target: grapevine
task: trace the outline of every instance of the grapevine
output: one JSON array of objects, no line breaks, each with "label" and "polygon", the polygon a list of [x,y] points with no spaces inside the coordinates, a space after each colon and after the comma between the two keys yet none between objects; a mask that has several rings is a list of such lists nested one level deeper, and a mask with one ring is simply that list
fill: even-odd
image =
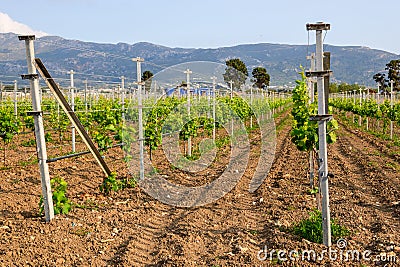
[{"label": "grapevine", "polygon": [[[293,101],[293,107],[292,111],[293,119],[293,124],[291,132],[291,139],[292,141],[300,151],[310,151],[315,150],[318,146],[318,122],[314,121],[310,121],[310,117],[317,115],[318,111],[317,101],[315,101],[309,104],[309,100],[310,100],[306,83],[306,79],[304,72],[300,72],[301,80],[296,81],[297,85],[293,91],[292,97]],[[338,123],[334,118],[327,123],[327,143],[332,145],[336,140],[336,135],[334,131],[338,129]]]}]

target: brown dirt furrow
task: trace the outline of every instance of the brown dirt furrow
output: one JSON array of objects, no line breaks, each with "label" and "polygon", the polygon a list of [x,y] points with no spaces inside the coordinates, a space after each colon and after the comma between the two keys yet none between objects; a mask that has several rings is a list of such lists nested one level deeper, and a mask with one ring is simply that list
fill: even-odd
[{"label": "brown dirt furrow", "polygon": [[350,130],[345,127],[341,127],[338,134],[339,138],[338,142],[331,147],[330,154],[330,169],[336,176],[331,180],[332,196],[331,205],[334,215],[346,224],[353,232],[352,239],[356,241],[354,245],[370,249],[379,254],[382,248],[395,244],[399,244],[399,240],[397,236],[397,232],[400,226],[398,219],[399,217],[399,207],[398,205],[400,188],[399,183],[399,176],[396,170],[388,168],[386,164],[395,161],[390,155],[382,154],[376,154],[376,143],[372,142],[366,137],[360,138],[360,133]]},{"label": "brown dirt furrow", "polygon": [[[290,230],[292,225],[307,217],[309,212],[316,207],[316,197],[309,193],[308,164],[308,153],[298,151],[290,141],[290,119],[285,121],[288,111],[276,120],[278,129],[275,159],[263,184],[253,193],[247,191],[258,162],[259,144],[260,137],[256,134],[252,135],[250,160],[243,176],[236,186],[222,198],[208,205],[191,208],[180,208],[166,205],[151,197],[139,188],[127,189],[105,196],[98,191],[104,175],[90,155],[50,164],[50,175],[63,177],[68,183],[68,196],[73,202],[81,205],[67,215],[57,215],[55,220],[46,224],[42,217],[37,216],[40,187],[39,174],[33,148],[18,146],[33,136],[20,137],[7,148],[6,167],[0,170],[0,266],[327,266],[360,266],[360,262],[320,261],[278,261],[276,253],[272,259],[260,260],[256,256],[263,247],[277,250],[282,249],[303,251],[309,249],[321,252],[325,246],[306,241],[292,234]],[[329,180],[332,217],[351,231],[348,241],[348,248],[362,250],[370,249],[375,254],[397,251],[399,257],[400,243],[398,234],[400,230],[399,179],[399,157],[391,143],[341,124],[337,143],[329,146],[329,170],[336,175]],[[171,181],[196,186],[211,181],[220,175],[229,159],[225,148],[219,155],[214,168],[192,175],[169,168],[159,151],[154,152],[154,161],[160,171],[171,176]],[[122,160],[121,149],[112,149],[105,154],[105,159],[112,170],[117,170],[120,177],[127,177],[128,171]],[[70,146],[65,142],[61,148],[54,142],[51,155],[69,153]],[[384,262],[362,262],[367,266],[384,266]],[[85,149],[79,144],[78,149]]]}]

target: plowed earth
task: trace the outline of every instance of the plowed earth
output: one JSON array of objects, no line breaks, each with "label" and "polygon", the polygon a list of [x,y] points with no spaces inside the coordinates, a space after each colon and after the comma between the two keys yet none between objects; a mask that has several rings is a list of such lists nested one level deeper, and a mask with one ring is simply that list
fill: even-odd
[{"label": "plowed earth", "polygon": [[[290,140],[290,119],[287,112],[276,120],[277,129],[277,142],[275,159],[267,178],[257,191],[249,193],[247,189],[257,162],[257,135],[253,136],[251,161],[239,183],[221,199],[205,206],[192,208],[177,208],[162,203],[149,196],[138,187],[120,191],[104,197],[98,190],[104,176],[91,155],[50,163],[50,177],[60,176],[68,182],[68,198],[84,207],[73,209],[68,215],[57,215],[53,221],[46,223],[43,217],[37,215],[41,189],[35,147],[20,147],[20,144],[33,136],[19,136],[7,146],[5,167],[0,170],[0,266],[277,266],[355,266],[396,265],[382,260],[373,262],[374,255],[388,256],[397,254],[397,264],[400,256],[400,152],[398,147],[342,124],[338,133],[338,141],[329,147],[329,169],[335,176],[329,180],[331,215],[337,223],[347,227],[352,232],[347,239],[347,249],[371,252],[370,261],[350,261],[330,260],[326,254],[322,260],[301,260],[302,251],[312,249],[319,253],[326,249],[323,245],[312,243],[292,234],[289,227],[307,217],[317,204],[315,196],[309,193],[308,169],[308,154],[297,150]],[[105,159],[112,170],[117,170],[120,177],[126,177],[128,173],[121,150],[116,148],[107,152]],[[272,250],[297,250],[301,255],[293,260],[278,260],[276,252],[271,259],[269,254],[265,255],[261,249],[268,253]],[[215,168],[195,181],[208,181],[213,175],[217,175],[227,159],[221,157]],[[49,143],[49,155],[68,153],[69,146],[52,149]],[[160,171],[168,171],[162,163],[158,163]],[[173,180],[179,182],[178,174]],[[153,156],[157,163],[157,152]],[[80,143],[79,148],[84,149]]]}]

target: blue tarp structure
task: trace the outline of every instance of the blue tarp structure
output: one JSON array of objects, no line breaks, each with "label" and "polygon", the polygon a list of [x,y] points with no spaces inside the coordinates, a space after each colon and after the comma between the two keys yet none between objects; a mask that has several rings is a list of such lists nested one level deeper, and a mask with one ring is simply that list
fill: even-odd
[{"label": "blue tarp structure", "polygon": [[[192,90],[191,88],[191,93],[195,95],[212,95],[212,89],[210,88],[193,88]],[[167,96],[171,96],[172,95],[179,89],[179,94],[182,95],[186,95],[186,89],[182,88],[168,88],[170,89],[165,89]]]},{"label": "blue tarp structure", "polygon": [[170,89],[165,89],[167,96],[171,96],[174,92],[176,88],[168,88]]}]

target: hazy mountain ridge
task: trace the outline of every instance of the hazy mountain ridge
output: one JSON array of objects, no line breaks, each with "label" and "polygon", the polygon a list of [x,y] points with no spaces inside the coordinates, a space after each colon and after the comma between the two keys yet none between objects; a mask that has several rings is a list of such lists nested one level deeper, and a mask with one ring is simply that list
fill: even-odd
[{"label": "hazy mountain ridge", "polygon": [[[271,85],[280,85],[292,83],[299,78],[300,65],[307,67],[310,65],[306,60],[306,54],[315,51],[315,46],[261,43],[257,44],[245,44],[229,47],[224,47],[212,49],[200,48],[172,48],[145,42],[136,43],[132,45],[124,43],[108,44],[65,39],[57,36],[46,36],[35,40],[35,46],[36,56],[42,59],[46,66],[53,71],[55,77],[66,77],[66,71],[72,70],[83,73],[118,77],[122,76],[131,77],[136,77],[136,64],[130,59],[139,56],[145,59],[142,70],[150,70],[155,73],[166,67],[189,61],[208,61],[224,63],[227,58],[240,57],[248,66],[250,74],[253,67],[263,65],[271,76]],[[331,68],[333,72],[332,81],[374,85],[373,74],[384,70],[386,63],[393,59],[398,59],[400,56],[392,53],[361,46],[341,46],[325,45],[324,50],[331,52]],[[0,34],[0,74],[4,76],[17,76],[26,72],[25,46],[24,42],[20,41],[15,33]],[[93,79],[89,76],[81,79]]]}]

